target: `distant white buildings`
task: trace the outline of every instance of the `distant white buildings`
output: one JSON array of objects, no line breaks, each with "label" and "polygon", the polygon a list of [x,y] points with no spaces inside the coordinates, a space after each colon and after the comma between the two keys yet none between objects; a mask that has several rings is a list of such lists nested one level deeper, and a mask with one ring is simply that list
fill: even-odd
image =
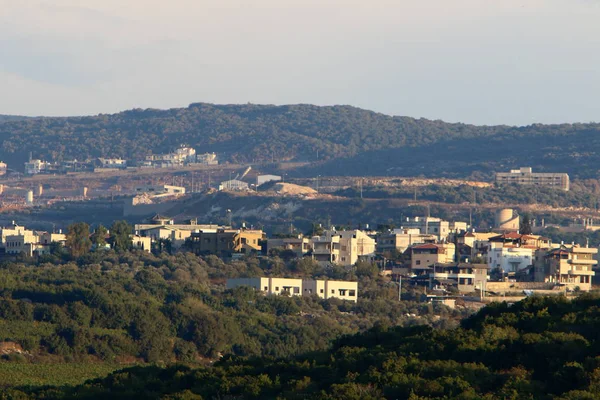
[{"label": "distant white buildings", "polygon": [[29,230],[24,227],[13,223],[12,226],[0,228],[0,254],[11,255],[16,255],[23,254],[31,257],[35,255],[41,255],[49,253],[51,244],[55,242],[63,244],[66,242],[66,235],[59,233],[52,233]]},{"label": "distant white buildings", "polygon": [[186,189],[184,187],[168,185],[142,185],[144,186],[139,186],[135,188],[136,193],[140,194],[142,193],[146,193],[154,195],[182,195],[186,193]]}]

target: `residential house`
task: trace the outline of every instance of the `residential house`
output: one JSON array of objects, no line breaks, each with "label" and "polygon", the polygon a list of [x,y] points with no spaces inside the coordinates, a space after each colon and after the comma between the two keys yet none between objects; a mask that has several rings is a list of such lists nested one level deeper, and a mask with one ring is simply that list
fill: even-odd
[{"label": "residential house", "polygon": [[359,230],[343,231],[327,230],[320,236],[312,237],[312,255],[315,260],[324,263],[328,263],[346,266],[354,265],[359,259],[366,260],[372,259],[375,255],[376,241],[364,232]]},{"label": "residential house", "polygon": [[420,233],[420,229],[416,228],[404,228],[400,229],[395,229],[392,231],[385,233],[381,233],[377,235],[377,252],[386,252],[393,251],[404,252],[406,249],[415,244],[434,243],[437,241],[437,236],[432,234],[428,235]]},{"label": "residential house", "polygon": [[239,253],[243,254],[261,251],[262,241],[265,236],[262,230],[240,229],[200,229],[191,233],[186,243],[187,247],[196,254],[206,254],[231,255],[235,253]]},{"label": "residential house", "polygon": [[452,243],[443,243],[437,244],[430,243],[426,244],[415,245],[406,250],[411,252],[411,270],[417,274],[427,271],[436,263],[451,263],[455,261],[456,251],[456,246]]},{"label": "residential house", "polygon": [[429,286],[431,290],[435,287],[455,287],[459,292],[470,293],[478,291],[486,292],[486,284],[489,278],[489,267],[485,264],[455,263],[436,263],[431,266],[429,273]]},{"label": "residential house", "polygon": [[349,301],[356,302],[358,297],[358,282],[325,280],[307,280],[283,278],[264,278],[246,278],[228,279],[226,285],[228,289],[244,286],[248,286],[269,295],[308,296],[315,295],[323,299],[336,298]]},{"label": "residential house", "polygon": [[562,245],[561,247],[547,251],[542,264],[536,264],[535,273],[535,281],[542,282],[553,282],[573,288],[577,287],[581,290],[588,291],[592,289],[592,277],[596,275],[593,269],[599,262],[594,259],[598,252],[597,248],[580,247],[576,245],[570,247]]}]

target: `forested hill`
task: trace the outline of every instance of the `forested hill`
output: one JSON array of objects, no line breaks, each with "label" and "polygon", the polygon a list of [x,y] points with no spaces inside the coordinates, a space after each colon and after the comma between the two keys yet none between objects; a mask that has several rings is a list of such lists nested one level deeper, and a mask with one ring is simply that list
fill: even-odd
[{"label": "forested hill", "polygon": [[393,117],[348,106],[321,107],[310,105],[273,106],[269,105],[216,105],[200,103],[181,109],[159,110],[152,109],[127,111],[117,114],[80,117],[14,119],[0,117],[0,158],[19,167],[32,150],[34,156],[51,160],[82,159],[105,156],[138,159],[149,153],[167,152],[182,144],[193,146],[200,152],[218,152],[222,160],[245,162],[272,160],[315,161],[330,162],[325,173],[333,175],[358,172],[380,175],[388,173],[438,175],[464,175],[476,171],[515,167],[524,164],[546,170],[565,170],[576,175],[592,176],[600,158],[595,149],[600,149],[600,124],[533,125],[526,127],[492,126],[477,126],[403,117]]},{"label": "forested hill", "polygon": [[[303,399],[412,399],[416,400],[439,399],[494,399],[588,400],[600,398],[600,344],[598,330],[600,300],[596,297],[587,295],[571,302],[561,297],[546,298],[533,297],[512,306],[497,303],[485,308],[472,318],[465,320],[461,328],[450,330],[435,330],[426,326],[401,328],[378,325],[368,332],[339,339],[328,351],[312,353],[285,359],[226,357],[211,368],[191,369],[183,366],[138,368],[117,372],[105,379],[92,381],[73,389],[32,391],[31,398],[86,399],[141,397],[151,399],[214,399],[221,398],[266,399],[284,398]],[[15,391],[12,398],[26,398],[25,394]]]}]

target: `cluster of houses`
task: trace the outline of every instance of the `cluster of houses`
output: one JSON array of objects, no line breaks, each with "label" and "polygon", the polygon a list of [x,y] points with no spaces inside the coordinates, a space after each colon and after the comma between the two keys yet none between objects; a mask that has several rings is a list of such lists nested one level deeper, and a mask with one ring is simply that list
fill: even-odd
[{"label": "cluster of houses", "polygon": [[13,222],[10,226],[4,227],[0,227],[0,255],[14,256],[23,254],[30,257],[43,255],[50,253],[51,249],[52,243],[58,243],[62,245],[66,244],[66,235],[61,232],[55,233],[51,233],[43,231],[38,231],[30,230]]},{"label": "cluster of houses", "polygon": [[195,149],[187,146],[183,146],[170,153],[160,154],[154,154],[146,156],[144,160],[138,161],[130,161],[120,158],[99,158],[85,161],[71,160],[59,162],[52,162],[39,159],[31,159],[24,164],[25,175],[50,174],[89,171],[102,171],[120,169],[125,169],[129,167],[156,168],[166,168],[179,167],[189,165],[218,165],[218,159],[216,153],[211,153],[197,154]]},{"label": "cluster of houses", "polygon": [[[367,230],[337,230],[333,228],[324,230],[317,235],[267,238],[263,231],[244,227],[240,229],[214,225],[199,225],[195,220],[185,224],[176,224],[169,218],[156,216],[150,224],[140,224],[135,226],[138,247],[149,251],[158,242],[167,240],[174,251],[183,249],[199,254],[215,254],[222,256],[253,253],[276,254],[286,253],[291,257],[309,257],[325,265],[354,266],[358,261],[377,262],[385,269],[409,278],[416,284],[423,284],[433,288],[454,288],[461,292],[486,291],[486,283],[493,274],[500,280],[548,283],[585,291],[591,289],[599,249],[580,246],[575,244],[554,243],[548,238],[539,235],[519,233],[520,219],[512,210],[500,210],[496,217],[496,228],[489,232],[476,232],[464,222],[452,222],[433,217],[407,218],[402,227],[384,232],[375,232]],[[384,257],[405,260],[391,262]]]}]

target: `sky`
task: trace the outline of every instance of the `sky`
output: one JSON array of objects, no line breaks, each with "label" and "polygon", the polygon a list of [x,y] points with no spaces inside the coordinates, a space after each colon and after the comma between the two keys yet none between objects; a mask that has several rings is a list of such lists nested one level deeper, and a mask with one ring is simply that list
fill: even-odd
[{"label": "sky", "polygon": [[600,122],[600,0],[185,0],[0,0],[0,114],[61,116],[111,113],[134,108],[163,108],[184,107],[193,102],[276,104],[310,103],[320,105],[347,104],[387,114],[479,124],[529,125],[533,123]]}]

